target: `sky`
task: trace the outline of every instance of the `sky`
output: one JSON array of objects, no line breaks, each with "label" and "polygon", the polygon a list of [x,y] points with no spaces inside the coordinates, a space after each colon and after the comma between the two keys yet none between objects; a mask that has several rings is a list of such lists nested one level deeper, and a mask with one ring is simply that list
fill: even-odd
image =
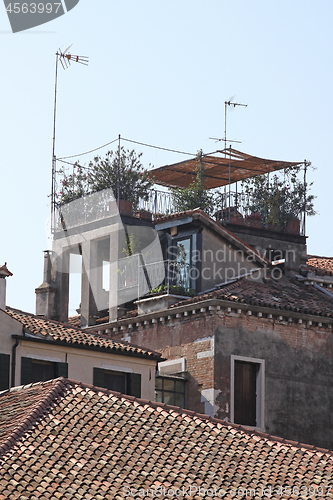
[{"label": "sky", "polygon": [[[78,154],[98,147],[119,137],[194,154],[200,149],[208,153],[223,145],[208,138],[224,136],[224,102],[233,96],[248,107],[238,107],[227,117],[227,137],[241,142],[236,148],[255,156],[288,161],[310,161],[316,169],[309,172],[317,215],[307,219],[308,254],[333,256],[333,236],[330,203],[333,179],[331,160],[331,148],[333,105],[332,80],[333,3],[329,0],[189,0],[124,0],[120,2],[109,0],[80,0],[76,7],[57,19],[35,28],[12,34],[4,5],[0,5],[1,78],[0,83],[0,169],[1,181],[0,204],[1,222],[0,265],[6,263],[13,276],[7,279],[7,305],[35,313],[35,289],[43,282],[43,250],[49,247],[45,228],[50,211],[51,169],[55,66],[55,52],[72,44],[71,53],[90,57],[88,67],[73,63],[66,71],[59,67],[55,156],[60,157]],[[185,159],[183,155],[131,144],[124,141],[123,145],[141,151],[144,165],[157,167]],[[87,164],[95,154],[80,157]]]}]

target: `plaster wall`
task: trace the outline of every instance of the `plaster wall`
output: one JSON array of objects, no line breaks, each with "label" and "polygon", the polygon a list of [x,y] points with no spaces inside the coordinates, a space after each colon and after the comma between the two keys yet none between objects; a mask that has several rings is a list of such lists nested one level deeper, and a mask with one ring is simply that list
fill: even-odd
[{"label": "plaster wall", "polygon": [[299,272],[299,268],[301,264],[305,264],[307,257],[307,252],[306,245],[292,241],[274,238],[269,238],[267,230],[265,237],[258,234],[252,234],[240,232],[238,234],[237,230],[233,229],[233,233],[258,251],[262,255],[271,260],[270,250],[274,250],[277,251],[277,258],[280,251],[282,259],[282,254],[285,255],[286,262],[284,266],[286,275],[291,276]]},{"label": "plaster wall", "polygon": [[[11,335],[22,335],[22,324],[17,321],[11,317],[2,310],[0,310],[0,354],[6,354],[12,356],[12,349],[15,342]],[[11,380],[11,363],[10,366],[10,372],[9,376],[10,376],[9,380]]]},{"label": "plaster wall", "polygon": [[202,245],[200,266],[201,266],[201,291],[209,290],[216,285],[230,280],[240,275],[245,274],[254,268],[260,267],[252,257],[246,254],[241,250],[234,247],[230,244],[225,242],[222,238],[205,227],[201,234]]},{"label": "plaster wall", "polygon": [[20,341],[16,356],[16,368],[15,385],[21,385],[21,357],[28,357],[57,362],[68,362],[68,377],[73,380],[80,381],[84,383],[93,384],[93,371],[94,367],[103,368],[107,370],[121,371],[127,373],[140,373],[142,386],[141,397],[150,400],[154,400],[156,362],[127,356],[122,356],[95,351],[91,351],[83,349],[68,348],[60,346],[51,346],[39,343],[26,341]]}]

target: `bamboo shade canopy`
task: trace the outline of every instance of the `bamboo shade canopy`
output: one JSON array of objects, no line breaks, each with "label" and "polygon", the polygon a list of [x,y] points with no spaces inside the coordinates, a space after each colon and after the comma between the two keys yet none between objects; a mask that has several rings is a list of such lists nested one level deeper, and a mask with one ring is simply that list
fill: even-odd
[{"label": "bamboo shade canopy", "polygon": [[[221,151],[215,153],[222,153],[223,157],[208,155],[202,155],[202,162],[204,173],[204,187],[207,189],[215,188],[229,184],[229,173],[230,175],[230,184],[254,176],[283,169],[288,167],[301,165],[304,162],[289,162],[264,159],[246,154],[231,148]],[[187,188],[196,178],[196,174],[197,168],[200,168],[201,162],[200,158],[193,158],[182,162],[160,167],[149,171],[149,175],[154,177],[155,183],[168,187],[175,188]]]}]

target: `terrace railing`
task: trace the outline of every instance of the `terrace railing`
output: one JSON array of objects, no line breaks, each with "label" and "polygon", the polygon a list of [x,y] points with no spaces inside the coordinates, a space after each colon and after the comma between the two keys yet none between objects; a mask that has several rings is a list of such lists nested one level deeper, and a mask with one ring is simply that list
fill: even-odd
[{"label": "terrace railing", "polygon": [[143,264],[143,257],[139,254],[134,255],[123,259],[118,260],[118,291],[124,290],[130,287],[137,287],[137,293],[139,298],[150,293],[159,286],[167,291],[172,291],[173,287],[179,287],[187,293],[190,289],[190,271],[191,267],[188,263],[183,263],[168,260],[146,264]]},{"label": "terrace railing", "polygon": [[110,189],[106,194],[96,193],[80,198],[69,203],[59,207],[58,212],[54,227],[56,232],[89,223],[98,221],[118,214],[135,216],[136,215],[144,218],[145,214],[152,220],[162,215],[172,213],[173,209],[172,197],[171,193],[154,189],[147,191],[147,197],[143,198],[139,198],[134,202],[123,197],[120,190],[120,200],[117,202]]},{"label": "terrace railing", "polygon": [[[102,193],[96,193],[76,200],[67,205],[60,207],[60,215],[55,226],[55,231],[66,229],[101,220],[118,214],[136,216],[143,219],[154,220],[161,216],[170,214],[174,212],[174,195],[167,191],[150,189],[145,198],[139,198],[134,201],[122,198],[122,191],[119,192],[120,198],[118,202],[114,197],[111,190],[107,190],[106,195],[98,196]],[[216,195],[214,218],[221,223],[231,222],[237,224],[288,232],[295,234],[303,234],[304,223],[300,232],[300,220],[295,218],[282,226],[272,225],[268,216],[268,209],[264,205],[259,212],[255,213],[250,209],[253,204],[249,194],[230,191]]]},{"label": "terrace railing", "polygon": [[[301,229],[301,222],[299,218],[294,217],[288,223],[274,224],[270,221],[268,210],[268,204],[263,203],[263,206],[259,212],[254,212],[251,208],[253,204],[251,196],[245,193],[231,192],[219,194],[220,202],[214,215],[214,216],[217,221],[223,223],[230,223],[279,231],[282,231],[293,234],[304,235],[303,224]],[[279,207],[280,211],[283,212],[283,207]]]}]

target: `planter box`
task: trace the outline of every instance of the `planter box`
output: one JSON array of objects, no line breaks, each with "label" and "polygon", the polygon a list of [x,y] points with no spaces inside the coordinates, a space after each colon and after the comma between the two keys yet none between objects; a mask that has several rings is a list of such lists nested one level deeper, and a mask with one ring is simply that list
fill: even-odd
[{"label": "planter box", "polygon": [[[125,215],[133,215],[133,204],[131,201],[125,200],[119,200],[119,213]],[[110,202],[109,206],[110,210],[110,215],[116,215],[118,210],[118,203],[115,199],[115,201]]]},{"label": "planter box", "polygon": [[147,220],[152,221],[152,213],[144,210],[140,210],[136,213],[136,217],[141,219],[143,220]]},{"label": "planter box", "polygon": [[300,234],[300,221],[298,218],[294,218],[293,220],[289,222],[286,228],[287,233]]},{"label": "planter box", "polygon": [[172,305],[180,301],[189,299],[189,296],[184,296],[165,293],[165,294],[158,295],[142,299],[137,300],[135,303],[138,309],[138,314],[145,314],[160,311],[168,308]]}]

